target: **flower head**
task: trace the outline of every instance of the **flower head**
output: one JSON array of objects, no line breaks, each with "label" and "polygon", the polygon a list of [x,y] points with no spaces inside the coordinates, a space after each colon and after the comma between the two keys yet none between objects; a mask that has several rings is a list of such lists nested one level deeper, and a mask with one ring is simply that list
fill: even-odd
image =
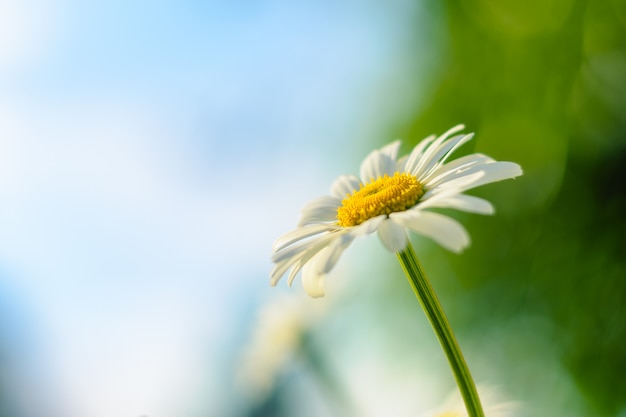
[{"label": "flower head", "polygon": [[473,134],[453,135],[463,129],[464,125],[458,125],[439,137],[431,136],[420,142],[409,155],[398,158],[399,140],[369,154],[361,164],[359,178],[352,175],[342,175],[332,184],[329,196],[320,197],[308,203],[303,209],[298,227],[278,238],[273,246],[272,261],[276,264],[271,274],[271,284],[275,285],[290,268],[288,280],[290,286],[299,271],[302,270],[304,289],[313,297],[323,296],[324,276],[331,271],[343,252],[355,238],[376,232],[386,248],[394,253],[404,250],[408,243],[407,229],[430,238],[449,250],[459,253],[469,245],[469,235],[461,224],[449,217],[429,210],[433,208],[451,208],[479,214],[493,214],[495,208],[486,200],[465,194],[467,190],[489,183],[516,177],[522,174],[520,166],[511,162],[498,162],[487,156],[476,153],[447,162],[448,157],[457,149],[472,138]]}]

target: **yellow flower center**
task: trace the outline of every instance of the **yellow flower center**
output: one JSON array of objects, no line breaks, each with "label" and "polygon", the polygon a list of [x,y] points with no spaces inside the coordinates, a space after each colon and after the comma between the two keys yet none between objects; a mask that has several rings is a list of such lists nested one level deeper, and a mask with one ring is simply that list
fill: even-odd
[{"label": "yellow flower center", "polygon": [[337,211],[338,224],[343,227],[356,226],[371,218],[384,214],[388,214],[406,210],[415,205],[419,199],[424,193],[423,188],[415,176],[409,174],[396,172],[392,177],[385,175],[376,179],[365,185],[361,184],[360,189],[355,191],[342,200],[342,204]]}]

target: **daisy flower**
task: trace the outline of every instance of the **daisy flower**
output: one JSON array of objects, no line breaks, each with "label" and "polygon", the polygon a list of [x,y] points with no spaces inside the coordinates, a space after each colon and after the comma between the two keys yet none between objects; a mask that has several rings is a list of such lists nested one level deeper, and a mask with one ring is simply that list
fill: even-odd
[{"label": "daisy flower", "polygon": [[303,286],[310,297],[324,296],[324,276],[332,270],[342,253],[355,238],[376,232],[385,247],[393,253],[402,252],[408,245],[407,230],[426,236],[447,249],[459,253],[469,245],[470,239],[466,230],[459,222],[445,215],[429,210],[435,208],[450,208],[478,214],[493,214],[495,208],[486,200],[463,193],[468,190],[489,183],[520,176],[522,171],[519,165],[511,162],[499,162],[485,155],[476,153],[446,162],[453,152],[472,138],[473,133],[454,135],[465,128],[460,124],[438,137],[433,135],[420,142],[409,155],[398,158],[399,140],[370,153],[360,165],[360,178],[352,175],[341,175],[331,186],[330,195],[314,199],[302,209],[300,221],[296,229],[281,236],[274,242],[272,260],[275,265],[271,273],[271,286],[275,285],[291,269],[288,278],[289,286],[301,269]]}]

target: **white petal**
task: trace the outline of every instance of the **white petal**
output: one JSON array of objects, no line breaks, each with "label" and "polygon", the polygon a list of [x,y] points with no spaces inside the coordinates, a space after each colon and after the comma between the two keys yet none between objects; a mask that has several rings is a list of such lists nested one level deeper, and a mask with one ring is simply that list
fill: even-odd
[{"label": "white petal", "polygon": [[419,144],[417,144],[409,156],[404,167],[403,172],[412,172],[415,168],[417,164],[420,160],[423,154],[425,149],[429,146],[436,137],[434,134],[422,140]]},{"label": "white petal", "polygon": [[364,184],[368,183],[373,179],[384,176],[386,174],[391,176],[395,173],[396,167],[396,161],[395,157],[401,142],[397,141],[379,150],[376,150],[370,153],[361,164],[360,175],[361,180]]},{"label": "white petal", "polygon": [[272,249],[276,252],[296,242],[321,233],[335,229],[337,229],[338,226],[326,224],[316,224],[303,227],[299,227],[279,237],[273,244]]},{"label": "white petal", "polygon": [[270,275],[271,279],[271,284],[275,285],[289,268],[294,266],[289,276],[289,286],[300,268],[301,268],[313,257],[326,247],[331,244],[333,240],[340,236],[338,233],[346,233],[348,232],[338,231],[334,233],[328,233],[306,240],[285,248],[273,254],[271,260],[276,264]]},{"label": "white petal", "polygon": [[307,211],[312,209],[316,209],[320,207],[330,207],[335,209],[341,205],[341,198],[336,197],[332,196],[321,196],[310,201],[303,207],[301,211]]},{"label": "white petal", "polygon": [[406,163],[408,159],[409,155],[405,155],[401,157],[396,161],[396,172],[403,172],[407,171],[405,169]]},{"label": "white petal", "polygon": [[415,163],[410,172],[420,178],[419,173],[425,172],[425,167],[430,165],[431,161],[437,161],[432,157],[436,156],[437,152],[440,148],[441,144],[451,135],[463,129],[465,127],[462,125],[457,125],[449,130],[439,137],[426,149],[420,157]]},{"label": "white petal", "polygon": [[380,152],[386,155],[390,158],[395,161],[397,158],[398,152],[401,145],[401,140],[397,140],[385,146],[380,149]]},{"label": "white petal", "polygon": [[360,188],[360,180],[356,177],[352,175],[343,175],[338,177],[331,187],[331,195],[341,200],[343,200],[347,195],[352,193]]},{"label": "white petal", "polygon": [[306,226],[314,224],[323,223],[336,222],[337,218],[337,207],[320,207],[301,212],[301,218],[297,226],[300,227]]},{"label": "white petal", "polygon": [[305,263],[301,260],[306,256],[310,257],[315,255],[320,249],[312,250],[313,244],[306,247],[308,248],[303,249],[289,257],[285,257],[279,261],[274,261],[275,265],[271,272],[270,277],[270,285],[275,286],[286,272],[293,266],[296,265],[294,268],[299,268]]},{"label": "white petal", "polygon": [[295,257],[302,253],[313,249],[314,247],[316,252],[329,243],[337,236],[337,232],[333,233],[327,232],[293,244],[283,248],[271,255],[271,262],[278,263],[290,258]]},{"label": "white petal", "polygon": [[482,165],[481,170],[485,175],[465,190],[486,184],[507,179],[511,179],[520,176],[523,172],[520,165],[512,162],[502,161]]},{"label": "white petal", "polygon": [[443,142],[438,148],[435,153],[432,154],[428,163],[424,165],[422,169],[413,173],[419,178],[423,178],[441,166],[442,166],[446,159],[459,147],[466,143],[473,138],[474,134],[472,133],[465,135],[458,135]]},{"label": "white petal", "polygon": [[383,221],[378,227],[378,235],[383,244],[390,252],[395,253],[399,252],[405,249],[407,244],[407,236],[405,227],[388,218]]},{"label": "white petal", "polygon": [[[470,241],[468,233],[462,225],[455,220],[441,214],[426,211],[414,210],[411,210],[399,213],[393,213],[390,215],[397,222],[417,233],[430,238],[438,243],[445,248],[457,253],[459,253],[469,245]],[[402,214],[398,216],[394,216],[394,214]]]},{"label": "white petal", "polygon": [[[290,264],[285,266],[281,264],[277,265],[272,273],[272,278],[271,283],[273,286],[292,264],[293,266],[288,277],[288,284],[291,285],[297,274],[302,268],[303,272],[303,284],[306,288],[313,280],[315,283],[312,288],[306,291],[312,294],[316,294],[319,289],[319,284],[323,286],[323,282],[321,283],[315,280],[322,280],[324,274],[328,273],[334,266],[342,253],[349,245],[354,238],[346,231],[330,234],[325,236],[326,239],[320,239],[314,244],[309,246],[306,250],[283,262]],[[276,269],[280,266],[280,270]]]},{"label": "white petal", "polygon": [[447,137],[464,129],[465,129],[465,125],[463,124],[457,124],[451,128],[442,135],[443,136]]},{"label": "white petal", "polygon": [[354,236],[361,236],[375,232],[381,223],[383,221],[388,217],[383,214],[367,220],[359,225],[353,227],[350,233]]},{"label": "white petal", "polygon": [[463,135],[461,139],[457,141],[453,141],[451,138],[450,141],[452,145],[449,150],[442,154],[438,161],[442,164],[447,160],[449,156],[453,154],[456,150],[464,144],[471,140],[474,136],[476,134],[472,133],[467,134]]},{"label": "white petal", "polygon": [[474,184],[481,180],[485,174],[482,170],[477,172],[466,173],[462,176],[445,182],[442,182],[433,188],[428,188],[426,192],[422,197],[421,201],[425,201],[433,197],[437,194],[442,193],[448,196],[461,193],[466,190],[475,187]]},{"label": "white petal", "polygon": [[298,227],[306,226],[314,223],[325,222],[331,222],[336,220],[337,209],[341,204],[341,200],[335,197],[329,196],[322,196],[310,201],[301,211],[301,217],[298,224]]},{"label": "white petal", "polygon": [[291,267],[293,263],[288,260],[283,261],[283,262],[275,264],[270,274],[270,286],[276,286],[280,279],[287,271]]},{"label": "white petal", "polygon": [[351,243],[354,239],[356,237],[348,233],[344,233],[333,241],[327,248],[320,252],[316,259],[317,272],[321,274],[326,274],[330,272],[337,262],[343,252]]},{"label": "white petal", "polygon": [[291,286],[298,272],[315,256],[323,249],[325,248],[328,243],[317,245],[311,247],[301,254],[297,256],[297,261],[293,262],[293,267],[288,277],[287,281],[289,286]]},{"label": "white petal", "polygon": [[317,268],[315,264],[315,258],[308,263],[304,266],[302,276],[302,283],[304,288],[308,295],[314,298],[322,297],[324,294],[324,274],[317,273]]},{"label": "white petal", "polygon": [[[521,167],[517,164],[505,161],[503,162],[494,162],[474,165],[461,173],[452,175],[448,177],[444,180],[438,181],[438,185],[435,188],[443,189],[453,185],[461,192],[490,183],[513,178],[522,175]],[[425,195],[430,191],[435,189],[429,189]]]},{"label": "white petal", "polygon": [[308,259],[305,261],[301,259],[294,265],[288,276],[287,281],[290,288],[297,274],[308,261]]},{"label": "white petal", "polygon": [[435,195],[429,199],[420,204],[420,209],[429,208],[450,208],[472,213],[489,215],[494,214],[495,211],[493,205],[487,200],[473,196],[462,194],[447,195],[443,193]]},{"label": "white petal", "polygon": [[442,182],[467,174],[469,169],[475,166],[495,162],[497,162],[491,158],[482,154],[472,154],[461,157],[441,166],[429,174],[419,179],[426,187],[433,187]]},{"label": "white petal", "polygon": [[297,252],[292,253],[291,256],[285,256],[278,260],[271,259],[275,264],[275,265],[270,274],[270,282],[272,286],[275,286],[282,277],[292,266],[296,265],[298,269],[306,262],[301,262],[303,258],[309,254],[308,258],[315,255],[321,248],[312,251],[314,245],[309,243],[306,247],[302,248]]}]

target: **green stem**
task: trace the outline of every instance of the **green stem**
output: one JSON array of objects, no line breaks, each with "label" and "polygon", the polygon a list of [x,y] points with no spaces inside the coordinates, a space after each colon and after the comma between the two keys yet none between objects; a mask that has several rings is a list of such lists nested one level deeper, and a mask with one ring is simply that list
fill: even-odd
[{"label": "green stem", "polygon": [[448,320],[438,299],[430,283],[419,262],[410,241],[405,250],[396,254],[418,299],[431,323],[450,364],[470,417],[485,417],[474,382]]}]

